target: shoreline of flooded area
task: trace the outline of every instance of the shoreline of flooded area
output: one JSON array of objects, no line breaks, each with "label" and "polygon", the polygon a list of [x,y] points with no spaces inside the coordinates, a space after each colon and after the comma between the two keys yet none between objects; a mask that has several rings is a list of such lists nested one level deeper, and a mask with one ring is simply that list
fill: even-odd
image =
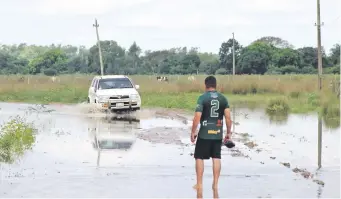
[{"label": "shoreline of flooded area", "polygon": [[[14,116],[19,115],[34,123],[37,130],[36,140],[31,150],[26,151],[24,155],[13,164],[1,163],[0,197],[171,197],[195,197],[197,193],[191,188],[195,184],[194,147],[189,138],[192,116],[165,109],[145,109],[129,115],[108,115],[101,113],[89,113],[87,105],[41,105],[0,103],[0,123],[4,123]],[[234,131],[233,138],[236,142],[236,147],[232,149],[222,148],[222,168],[219,186],[219,197],[226,197],[340,197],[340,154],[339,150],[340,128],[323,130],[322,161],[322,168],[317,171],[317,115],[289,115],[285,122],[275,123],[261,110],[237,109],[234,115]],[[204,197],[212,197],[211,184],[212,180],[211,161],[205,161],[204,186]]]}]

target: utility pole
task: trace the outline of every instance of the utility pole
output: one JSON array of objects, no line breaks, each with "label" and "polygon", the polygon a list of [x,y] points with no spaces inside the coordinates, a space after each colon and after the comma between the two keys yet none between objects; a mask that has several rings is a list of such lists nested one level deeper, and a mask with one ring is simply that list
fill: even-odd
[{"label": "utility pole", "polygon": [[102,55],[99,36],[98,30],[99,24],[97,23],[97,19],[95,19],[95,24],[92,25],[96,28],[97,39],[97,43],[99,51],[100,64],[101,70],[101,76],[105,75],[104,74],[103,69],[103,64]]},{"label": "utility pole", "polygon": [[[317,35],[318,53],[318,83],[319,91],[321,91],[322,87],[322,58],[321,39],[321,29],[320,10],[320,0],[317,0],[317,25],[316,23],[317,29]],[[318,117],[318,168],[321,168],[322,166],[321,162],[322,158],[322,120],[320,114]]]},{"label": "utility pole", "polygon": [[321,39],[321,28],[320,11],[320,0],[317,0],[317,25],[316,23],[317,28],[317,32],[318,56],[318,85],[320,91],[322,88],[322,56]]},{"label": "utility pole", "polygon": [[233,37],[233,49],[232,47],[233,55],[233,75],[235,75],[235,45],[234,32],[232,33]]}]

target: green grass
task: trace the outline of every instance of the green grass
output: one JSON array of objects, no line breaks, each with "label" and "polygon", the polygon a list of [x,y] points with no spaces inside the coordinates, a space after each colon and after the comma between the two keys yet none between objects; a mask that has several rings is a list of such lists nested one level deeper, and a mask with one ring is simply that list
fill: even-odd
[{"label": "green grass", "polygon": [[[332,88],[337,87],[339,83],[340,76],[332,75],[326,75],[323,79],[323,90],[319,93],[317,92],[316,75],[298,75],[266,76],[252,75],[234,76],[236,77],[217,75],[218,91],[224,93],[227,97],[231,106],[255,108],[262,108],[266,109],[272,103],[281,100],[285,101],[289,112],[294,113],[322,112],[322,107],[327,108],[328,112],[335,112],[339,110],[340,102]],[[0,101],[10,102],[47,103],[78,103],[87,101],[88,88],[93,77],[89,75],[64,75],[59,77],[58,81],[52,82],[49,76],[24,76],[24,81],[20,81],[18,76],[0,76]],[[193,110],[196,104],[197,97],[205,90],[203,84],[205,76],[200,75],[195,77],[196,81],[189,81],[186,76],[169,76],[169,83],[161,82],[156,81],[155,76],[142,75],[130,76],[135,83],[140,85],[141,89],[139,91],[142,97],[142,107],[154,107],[173,108],[189,110]],[[280,111],[277,106],[275,112]],[[273,103],[271,108],[276,108]],[[329,117],[330,114],[324,114]]]},{"label": "green grass", "polygon": [[[55,103],[62,103],[69,104],[85,102],[87,99],[87,91],[81,91],[73,90],[69,88],[46,91],[31,91],[9,92],[2,93],[0,96],[0,101],[13,102],[42,103],[42,104]],[[178,93],[166,93],[140,92],[142,100],[142,107],[152,107],[173,108],[193,110],[196,104],[196,100],[202,93],[197,92],[185,93],[186,92]],[[276,100],[279,98],[283,98],[283,96],[278,94],[269,94],[239,95],[224,93],[224,95],[229,99],[230,106],[254,108],[258,107],[261,108],[265,108],[272,100]],[[288,98],[287,101],[291,113],[305,113],[319,110],[319,108],[314,101],[309,103],[309,94],[305,94],[299,98]]]},{"label": "green grass", "polygon": [[[226,93],[224,94],[228,99],[231,106],[239,107],[256,108],[266,108],[268,104],[279,99],[286,98],[287,108],[291,109],[285,111],[290,111],[290,113],[305,113],[319,111],[321,108],[314,103],[309,103],[309,98],[310,94],[302,94],[302,96],[298,98],[283,97],[282,95],[276,94],[265,94],[243,95],[238,95]],[[167,93],[169,94],[163,93],[162,94],[156,93],[141,93],[142,100],[145,107],[152,107],[177,108],[181,109],[194,110],[198,96],[202,94],[198,92],[196,93],[173,93],[175,94]],[[335,99],[333,108],[337,107],[338,101]]]},{"label": "green grass", "polygon": [[67,103],[65,104],[72,103],[77,103],[86,101],[88,95],[87,90],[81,90],[74,88],[70,86],[66,86],[64,87],[55,89],[45,90],[30,90],[10,91],[2,92],[0,96],[0,101],[11,102],[16,102],[39,103],[46,103],[44,104],[53,103]]},{"label": "green grass", "polygon": [[[223,93],[229,99],[230,106],[254,108],[257,107],[262,108],[266,108],[268,104],[279,99],[285,99],[291,113],[305,113],[319,110],[320,100],[317,95],[309,93],[301,94],[297,97],[284,96],[280,94],[252,94],[240,95],[229,93]],[[81,90],[73,88],[70,86],[64,86],[66,87],[56,89],[46,90],[30,90],[12,91],[2,92],[0,96],[0,101],[11,102],[44,103],[42,104],[55,103],[63,103],[68,104],[85,102],[87,99],[87,90]],[[184,92],[176,93],[154,92],[140,92],[143,106],[146,107],[151,107],[174,108],[191,110],[195,108],[197,97],[203,93],[197,92]],[[339,106],[339,102],[335,97],[330,103],[332,110]]]},{"label": "green grass", "polygon": [[32,124],[26,122],[23,118],[15,117],[3,125],[0,130],[0,163],[12,163],[23,155],[25,151],[30,149],[35,141],[35,130]]}]

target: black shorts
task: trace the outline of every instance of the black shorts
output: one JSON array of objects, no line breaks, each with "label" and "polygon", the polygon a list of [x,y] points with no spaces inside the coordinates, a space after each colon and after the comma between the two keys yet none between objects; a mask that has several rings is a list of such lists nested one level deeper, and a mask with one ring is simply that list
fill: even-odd
[{"label": "black shorts", "polygon": [[197,140],[195,148],[194,158],[197,159],[207,159],[214,158],[221,159],[221,154],[222,140],[218,140],[204,139],[198,137]]}]

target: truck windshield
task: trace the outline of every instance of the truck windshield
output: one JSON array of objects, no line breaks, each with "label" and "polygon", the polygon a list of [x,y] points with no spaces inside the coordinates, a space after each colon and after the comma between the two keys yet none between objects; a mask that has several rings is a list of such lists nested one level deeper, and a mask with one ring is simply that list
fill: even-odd
[{"label": "truck windshield", "polygon": [[128,78],[114,78],[110,79],[100,79],[99,81],[99,85],[98,89],[100,90],[107,89],[116,89],[129,88],[133,88],[133,86]]}]

